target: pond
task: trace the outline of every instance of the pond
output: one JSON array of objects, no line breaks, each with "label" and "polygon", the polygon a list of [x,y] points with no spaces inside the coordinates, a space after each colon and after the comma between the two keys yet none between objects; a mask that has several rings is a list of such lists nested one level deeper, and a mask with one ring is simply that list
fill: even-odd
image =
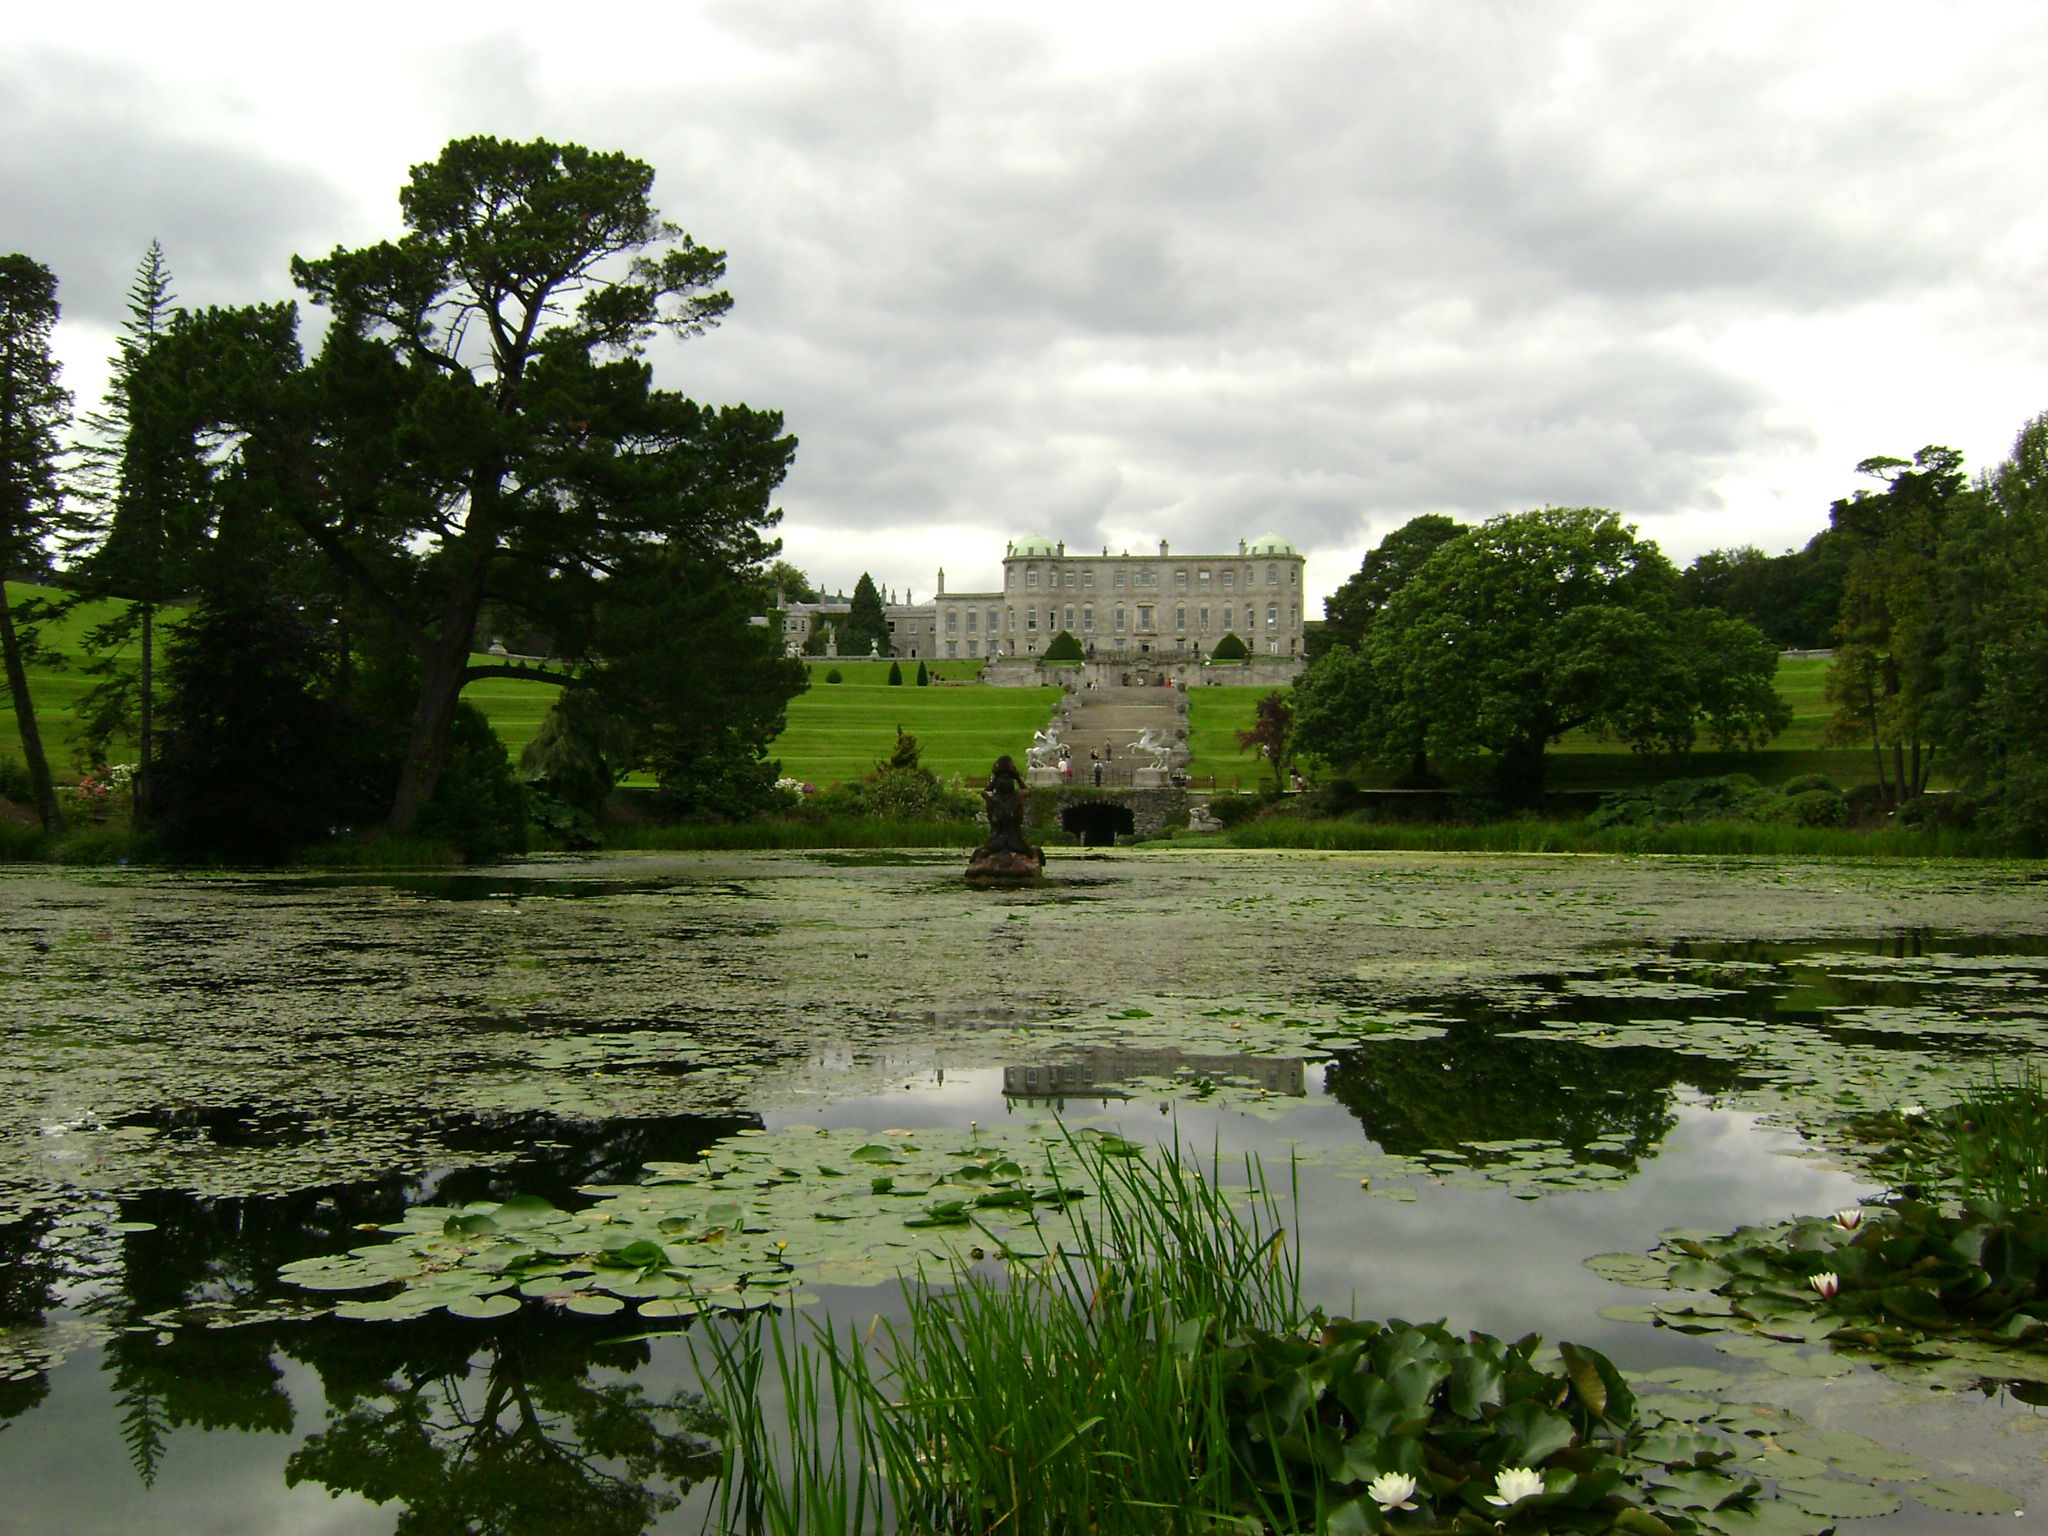
[{"label": "pond", "polygon": [[[1939,1104],[2048,1050],[2048,889],[2031,866],[1123,851],[1055,859],[1037,888],[970,893],[957,855],[625,855],[546,859],[449,876],[172,876],[154,872],[0,869],[0,1477],[8,1532],[698,1531],[716,1459],[684,1344],[672,1295],[555,1282],[485,1300],[451,1289],[340,1291],[352,1248],[399,1253],[406,1210],[537,1195],[560,1209],[645,1206],[646,1166],[756,1168],[813,1154],[907,1165],[923,1142],[966,1136],[1024,1150],[1092,1126],[1295,1181],[1306,1289],[1330,1311],[1590,1343],[1654,1386],[1756,1406],[1865,1489],[1840,1508],[1874,1532],[1974,1531],[2048,1505],[2048,1393],[1995,1371],[1915,1373],[1722,1333],[1655,1326],[1634,1264],[1672,1228],[1712,1233],[1845,1207],[1880,1189],[1844,1117]],[[799,1285],[845,1316],[892,1308],[882,1277],[904,1235],[884,1192],[822,1193],[789,1170],[788,1188],[759,1196],[761,1221],[785,1221]],[[815,1222],[821,1200],[842,1200],[845,1223]]]}]

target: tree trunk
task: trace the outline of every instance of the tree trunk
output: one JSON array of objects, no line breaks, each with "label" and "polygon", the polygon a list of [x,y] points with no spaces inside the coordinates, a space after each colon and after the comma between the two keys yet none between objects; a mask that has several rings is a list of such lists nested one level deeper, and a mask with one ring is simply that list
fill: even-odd
[{"label": "tree trunk", "polygon": [[132,821],[138,829],[146,827],[150,822],[153,806],[153,631],[154,603],[146,600],[141,605],[140,653],[138,675],[138,761],[134,778]]},{"label": "tree trunk", "polygon": [[3,656],[9,691],[17,721],[24,758],[41,824],[46,835],[60,830],[63,823],[34,711],[19,639],[4,584],[0,581],[0,652]]},{"label": "tree trunk", "polygon": [[1494,766],[1493,785],[1496,796],[1516,808],[1536,809],[1541,806],[1545,776],[1545,749],[1550,733],[1540,729],[1512,745],[1501,753]]},{"label": "tree trunk", "polygon": [[469,649],[466,643],[459,648],[443,644],[423,664],[420,696],[412,724],[407,752],[387,826],[394,836],[410,836],[433,795],[446,763],[454,715],[466,677]]}]

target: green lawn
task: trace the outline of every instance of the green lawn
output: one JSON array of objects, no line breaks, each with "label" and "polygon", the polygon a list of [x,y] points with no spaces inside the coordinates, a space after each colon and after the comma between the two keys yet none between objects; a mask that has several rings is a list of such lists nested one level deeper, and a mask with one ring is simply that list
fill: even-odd
[{"label": "green lawn", "polygon": [[1257,702],[1273,689],[1268,687],[1220,686],[1197,686],[1189,690],[1190,756],[1189,777],[1207,788],[1212,775],[1218,789],[1253,789],[1267,773],[1263,758],[1237,745],[1237,734],[1253,728]]},{"label": "green lawn", "polygon": [[[1035,732],[1046,724],[1059,695],[1058,689],[934,685],[923,688],[914,686],[915,662],[908,664],[905,685],[893,687],[885,683],[889,662],[835,662],[813,664],[811,689],[791,703],[786,730],[770,749],[788,775],[825,786],[861,776],[890,754],[899,725],[919,740],[923,766],[942,776],[985,777],[996,756],[1008,754],[1020,761]],[[978,664],[954,661],[938,664],[933,674],[946,682],[978,676]],[[837,685],[824,682],[826,672],[836,667],[844,680]]]},{"label": "green lawn", "polygon": [[[941,686],[915,687],[916,662],[904,663],[905,685],[887,686],[888,661],[810,661],[812,687],[790,706],[787,728],[770,749],[787,774],[825,786],[860,776],[889,754],[899,725],[919,738],[925,765],[943,776],[983,777],[998,754],[1020,757],[1058,700],[1054,688],[987,688],[976,686],[980,662],[952,661],[926,664]],[[1698,752],[1683,763],[1638,756],[1622,745],[1573,735],[1549,755],[1552,788],[1610,788],[1671,777],[1748,772],[1770,785],[1804,773],[1825,772],[1847,785],[1870,777],[1867,752],[1823,748],[1825,660],[1782,660],[1776,681],[1795,712],[1791,726],[1761,755]],[[91,603],[44,630],[44,642],[65,664],[32,669],[31,683],[53,770],[67,780],[73,775],[77,702],[96,680],[82,670],[84,636],[116,611],[116,603]],[[1263,687],[1199,686],[1190,691],[1191,775],[1200,786],[1252,788],[1263,775],[1260,760],[1236,745],[1236,733],[1250,728]],[[548,684],[489,678],[470,685],[464,696],[483,710],[516,759],[535,734],[558,691]],[[18,756],[11,709],[0,688],[0,755]],[[10,582],[10,601],[17,603],[48,590]],[[824,682],[835,669],[843,681]]]},{"label": "green lawn", "polygon": [[[84,671],[84,664],[92,659],[83,648],[88,632],[118,615],[122,605],[113,601],[85,603],[69,614],[42,627],[41,644],[54,655],[56,665],[32,666],[29,670],[30,691],[53,777],[66,782],[74,779],[78,707],[84,695],[101,680]],[[20,758],[19,738],[11,697],[5,687],[0,685],[0,756]],[[52,589],[8,581],[6,588],[10,607],[17,608],[29,599],[62,596]],[[120,665],[134,665],[134,643],[116,660]]]}]

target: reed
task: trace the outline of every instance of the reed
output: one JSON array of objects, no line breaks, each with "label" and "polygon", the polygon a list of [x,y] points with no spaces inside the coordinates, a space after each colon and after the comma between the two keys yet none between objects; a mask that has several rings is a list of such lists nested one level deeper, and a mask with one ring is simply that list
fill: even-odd
[{"label": "reed", "polygon": [[1745,857],[1935,858],[1990,858],[2004,851],[1989,837],[1946,829],[1889,827],[1875,831],[1722,823],[1651,827],[1587,828],[1582,822],[1520,819],[1487,823],[1427,825],[1339,820],[1273,819],[1248,822],[1223,835],[1232,846],[1339,851],[1483,852],[1539,854],[1619,854]]},{"label": "reed", "polygon": [[[1087,1530],[1105,1536],[1212,1531],[1245,1513],[1246,1485],[1234,1456],[1227,1403],[1232,1361],[1224,1342],[1248,1327],[1293,1333],[1307,1321],[1298,1290],[1298,1254],[1255,1165],[1249,1207],[1241,1210],[1215,1178],[1179,1156],[1119,1157],[1075,1143],[1070,1155],[1101,1195],[1091,1214],[1049,1218],[1033,1229],[1034,1250],[990,1238],[990,1250],[1007,1254],[1006,1274],[971,1265],[904,1281],[905,1322],[811,1324],[789,1315],[696,1337],[700,1372],[730,1426],[720,1517],[724,1529],[767,1536],[830,1536],[883,1529],[1044,1536]],[[1300,1521],[1283,1509],[1273,1523],[1295,1529]]]},{"label": "reed", "polygon": [[2012,1078],[1995,1069],[1988,1083],[1956,1105],[1937,1125],[1945,1144],[1940,1156],[1953,1175],[1959,1195],[1968,1202],[1993,1204],[2008,1212],[2048,1204],[2048,1080],[2037,1065],[2024,1062]]}]

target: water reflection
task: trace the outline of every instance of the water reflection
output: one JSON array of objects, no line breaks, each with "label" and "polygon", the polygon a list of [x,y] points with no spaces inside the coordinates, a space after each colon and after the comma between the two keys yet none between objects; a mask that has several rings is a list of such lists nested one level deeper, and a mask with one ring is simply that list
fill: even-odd
[{"label": "water reflection", "polygon": [[1652,1049],[1606,1049],[1510,1036],[1476,1022],[1459,1021],[1436,1039],[1363,1044],[1338,1053],[1325,1074],[1325,1090],[1355,1114],[1368,1139],[1399,1156],[1448,1151],[1481,1166],[1509,1155],[1484,1144],[1511,1141],[1555,1141],[1591,1160],[1631,1169],[1650,1155],[1674,1126],[1673,1095],[1683,1085],[1708,1093],[1732,1086],[1738,1075],[1733,1066]]},{"label": "water reflection", "polygon": [[650,1360],[646,1343],[603,1344],[587,1329],[522,1315],[492,1327],[480,1347],[477,1326],[446,1318],[401,1326],[293,1330],[282,1349],[317,1372],[324,1397],[325,1420],[286,1460],[287,1485],[310,1481],[404,1508],[396,1530],[425,1536],[542,1531],[569,1536],[636,1536],[681,1502],[683,1491],[717,1472],[719,1424],[697,1396],[679,1391],[656,1397],[628,1377]]},{"label": "water reflection", "polygon": [[1007,1099],[1050,1101],[1130,1098],[1129,1085],[1143,1078],[1185,1085],[1198,1095],[1217,1084],[1243,1085],[1277,1096],[1299,1098],[1307,1096],[1305,1058],[1191,1052],[1171,1047],[1092,1047],[1058,1062],[1005,1066],[1002,1092]]}]

